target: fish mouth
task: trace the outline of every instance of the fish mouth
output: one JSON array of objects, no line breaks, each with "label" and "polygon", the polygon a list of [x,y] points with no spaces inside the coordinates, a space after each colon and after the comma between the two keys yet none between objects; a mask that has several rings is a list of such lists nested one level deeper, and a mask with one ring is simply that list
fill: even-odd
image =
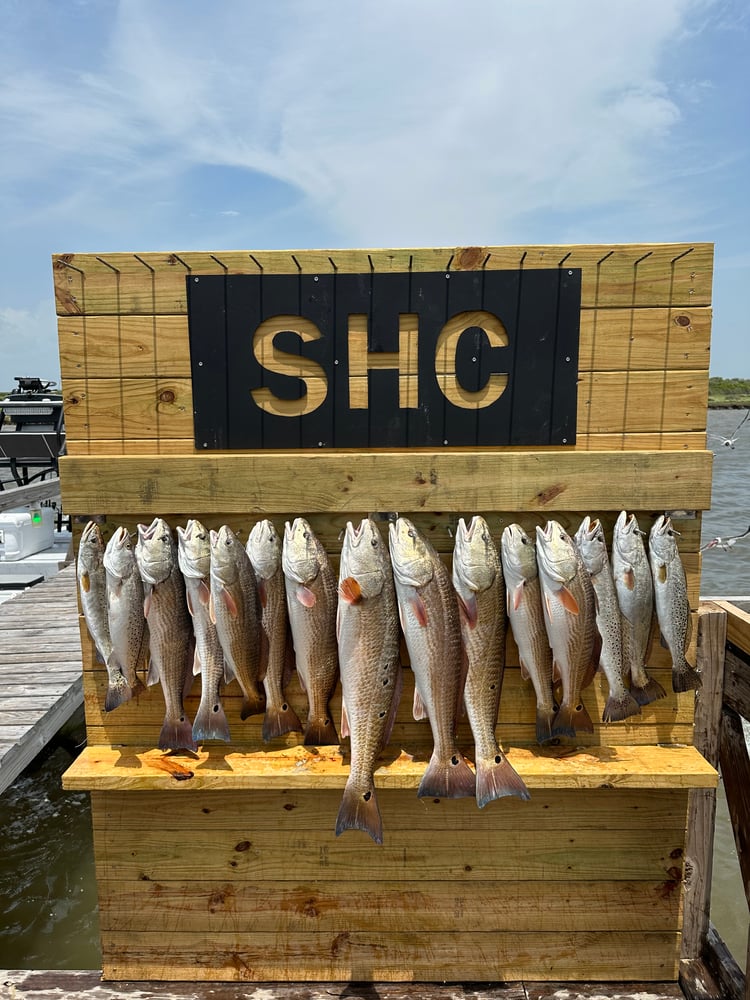
[{"label": "fish mouth", "polygon": [[140,523],[137,525],[139,537],[140,538],[145,541],[152,539],[155,535],[159,525],[159,518],[155,517],[151,523],[147,526]]},{"label": "fish mouth", "polygon": [[112,542],[115,547],[122,548],[126,545],[130,538],[130,534],[127,529],[122,526],[119,526],[112,537]]},{"label": "fish mouth", "polygon": [[89,541],[92,537],[98,541],[102,539],[101,530],[97,522],[93,521],[89,521],[86,525],[82,533],[81,538],[81,543]]},{"label": "fish mouth", "polygon": [[599,518],[592,519],[587,515],[582,522],[577,533],[579,537],[592,542],[602,530]]},{"label": "fish mouth", "polygon": [[347,540],[352,547],[358,547],[365,536],[367,524],[367,519],[363,519],[360,524],[355,526],[352,521],[347,521],[345,531]]}]

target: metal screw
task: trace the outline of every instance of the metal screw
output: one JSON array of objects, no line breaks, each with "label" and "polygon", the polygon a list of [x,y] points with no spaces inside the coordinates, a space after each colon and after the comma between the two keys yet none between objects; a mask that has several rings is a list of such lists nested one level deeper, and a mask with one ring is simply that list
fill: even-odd
[{"label": "metal screw", "polygon": [[194,282],[196,283],[200,281],[199,277],[194,277]]},{"label": "metal screw", "polygon": [[476,357],[472,357],[472,362],[476,363],[477,359]]},{"label": "metal screw", "polygon": [[334,360],[334,365],[338,366],[337,365],[339,364],[339,360],[337,359]]},{"label": "metal screw", "polygon": [[319,277],[316,275],[313,280],[316,282],[320,281],[319,280]]},{"label": "metal screw", "polygon": [[570,362],[571,359],[570,356],[566,356],[565,360],[566,362]]},{"label": "metal screw", "polygon": [[573,271],[571,270],[569,270],[568,273],[571,277],[573,273]]},{"label": "metal screw", "polygon": [[445,274],[446,279],[450,279],[450,274],[448,273]]},{"label": "metal screw", "polygon": [[323,442],[321,441],[319,441],[318,444],[319,447],[321,447],[323,446]]},{"label": "metal screw", "polygon": [[207,448],[208,446],[207,442],[204,442],[203,445],[204,448]]},{"label": "metal screw", "polygon": [[562,441],[563,444],[567,443],[567,438],[563,438]]},{"label": "metal screw", "polygon": [[446,439],[444,439],[443,443],[444,445],[448,445],[448,440]]},{"label": "metal screw", "polygon": [[199,367],[202,367],[204,363],[202,362],[204,361],[199,361],[198,364]]}]

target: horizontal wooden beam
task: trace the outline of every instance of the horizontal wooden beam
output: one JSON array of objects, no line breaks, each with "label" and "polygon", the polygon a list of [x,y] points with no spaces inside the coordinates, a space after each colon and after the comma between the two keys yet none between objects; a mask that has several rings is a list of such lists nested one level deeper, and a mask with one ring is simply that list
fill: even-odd
[{"label": "horizontal wooden beam", "polygon": [[249,453],[245,455],[125,456],[107,460],[94,456],[63,457],[60,462],[64,506],[72,514],[98,514],[121,511],[137,516],[165,512],[195,516],[203,512],[290,513],[305,511],[392,510],[404,512],[426,510],[473,512],[488,510],[529,511],[706,508],[710,507],[711,452],[572,452],[560,451],[509,453],[503,451],[343,453],[333,452]]},{"label": "horizontal wooden beam", "polygon": [[[276,751],[244,754],[234,751],[201,750],[195,755],[167,755],[159,750],[130,747],[91,746],[85,749],[63,776],[63,786],[68,790],[143,790],[184,788],[228,790],[263,788],[343,788],[349,771],[340,753],[332,748],[314,749],[299,746]],[[568,747],[545,750],[510,748],[507,755],[530,789],[615,787],[656,789],[717,786],[718,773],[693,746],[606,746],[581,749]],[[395,760],[378,768],[375,774],[377,787],[417,789],[427,764],[403,754]]]}]

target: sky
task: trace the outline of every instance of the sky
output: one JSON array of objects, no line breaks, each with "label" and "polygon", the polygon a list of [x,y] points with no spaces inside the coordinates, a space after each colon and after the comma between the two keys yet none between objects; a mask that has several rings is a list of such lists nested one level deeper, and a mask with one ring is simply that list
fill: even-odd
[{"label": "sky", "polygon": [[748,184],[750,161],[750,6],[743,0],[565,0],[254,0],[0,0],[0,391],[12,388],[16,374],[60,380],[50,255],[59,252],[267,249],[709,241],[715,243],[711,375],[750,377],[750,344],[746,300],[750,283]]}]

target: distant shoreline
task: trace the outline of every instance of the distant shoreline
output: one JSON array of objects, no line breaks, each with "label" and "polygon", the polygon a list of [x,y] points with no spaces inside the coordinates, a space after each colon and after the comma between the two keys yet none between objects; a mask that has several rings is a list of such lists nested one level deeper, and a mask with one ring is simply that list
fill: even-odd
[{"label": "distant shoreline", "polygon": [[750,409],[750,398],[746,402],[708,402],[708,409]]}]

